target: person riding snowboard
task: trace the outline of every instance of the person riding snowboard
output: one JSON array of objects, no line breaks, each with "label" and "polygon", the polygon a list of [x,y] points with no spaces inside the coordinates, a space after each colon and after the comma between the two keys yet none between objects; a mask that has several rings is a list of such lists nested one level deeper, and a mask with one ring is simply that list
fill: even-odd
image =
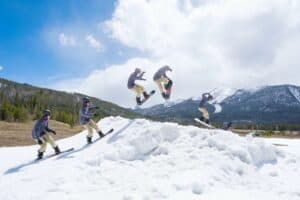
[{"label": "person riding snowboard", "polygon": [[79,115],[79,120],[80,124],[84,126],[88,131],[87,139],[87,143],[90,144],[92,143],[93,131],[94,128],[97,132],[100,138],[104,137],[105,136],[97,125],[92,119],[95,113],[93,111],[99,107],[93,106],[91,106],[90,98],[88,97],[84,97],[83,100],[82,107],[80,108]]},{"label": "person riding snowboard", "polygon": [[[137,80],[141,80],[145,81],[147,80],[143,78],[143,76],[145,72],[142,72],[140,68],[136,68],[135,70],[129,77],[127,85],[128,89],[129,89],[135,92],[136,94],[136,101],[137,105],[141,105],[143,102],[143,101],[149,98],[150,96],[146,91],[145,92],[143,86],[139,85],[134,82]],[[141,99],[141,95],[145,96],[144,97],[144,100],[142,100]]]},{"label": "person riding snowboard", "polygon": [[47,109],[43,111],[42,116],[40,119],[36,121],[32,130],[32,138],[40,145],[40,149],[38,151],[38,158],[36,159],[42,159],[47,147],[47,143],[48,143],[52,146],[55,151],[56,154],[59,154],[61,152],[58,146],[55,142],[54,140],[49,133],[49,132],[54,134],[55,136],[56,134],[56,132],[48,127],[48,123],[50,119],[51,113],[51,111]]},{"label": "person riding snowboard", "polygon": [[200,120],[205,122],[205,123],[209,124],[209,114],[205,106],[207,102],[212,100],[213,98],[213,96],[209,93],[204,93],[203,95],[202,93],[202,98],[199,104],[199,108],[198,109],[202,115],[200,119]]},{"label": "person riding snowboard", "polygon": [[228,122],[223,122],[222,129],[225,130],[229,130],[232,126],[232,122],[230,121]]},{"label": "person riding snowboard", "polygon": [[168,77],[167,78],[166,72],[171,71],[173,70],[168,66],[167,65],[162,67],[154,74],[153,81],[157,84],[162,96],[164,99],[168,99],[170,98],[170,94],[168,90],[171,89],[172,84],[173,84],[172,80]]}]

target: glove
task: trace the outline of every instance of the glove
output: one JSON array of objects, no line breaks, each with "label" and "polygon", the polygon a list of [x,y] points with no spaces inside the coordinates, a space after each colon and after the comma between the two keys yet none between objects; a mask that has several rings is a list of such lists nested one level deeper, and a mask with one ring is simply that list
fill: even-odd
[{"label": "glove", "polygon": [[52,132],[55,136],[56,135],[56,131],[53,130]]},{"label": "glove", "polygon": [[43,144],[43,141],[39,138],[38,137],[37,142],[40,146],[41,145]]}]

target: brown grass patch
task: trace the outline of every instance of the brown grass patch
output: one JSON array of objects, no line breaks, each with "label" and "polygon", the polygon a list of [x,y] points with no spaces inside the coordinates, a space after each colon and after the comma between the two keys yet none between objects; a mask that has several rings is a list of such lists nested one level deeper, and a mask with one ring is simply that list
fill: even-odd
[{"label": "brown grass patch", "polygon": [[[2,121],[0,121],[0,147],[9,146],[18,146],[31,145],[35,144],[31,136],[31,132],[33,127],[34,122],[33,121],[24,123],[10,123]],[[72,136],[83,130],[83,127],[79,126],[76,126],[72,128],[67,124],[51,120],[50,119],[49,126],[50,128],[54,129],[57,133],[57,134],[53,136],[55,140]]]}]

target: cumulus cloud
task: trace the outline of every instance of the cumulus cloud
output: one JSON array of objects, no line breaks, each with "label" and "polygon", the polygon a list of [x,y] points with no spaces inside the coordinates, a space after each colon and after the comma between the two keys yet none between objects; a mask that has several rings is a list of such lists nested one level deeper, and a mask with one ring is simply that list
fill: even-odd
[{"label": "cumulus cloud", "polygon": [[62,33],[60,33],[58,38],[59,42],[62,46],[76,46],[77,43],[75,38],[72,36],[67,36],[66,34]]},{"label": "cumulus cloud", "polygon": [[[162,65],[167,64],[173,67],[172,77],[174,81],[174,90],[173,98],[183,98],[200,95],[201,92],[220,86],[239,88],[269,84],[277,84],[288,83],[300,85],[300,81],[298,77],[300,60],[298,58],[300,42],[300,2],[296,0],[255,0],[249,1],[229,0],[119,0],[117,4],[111,19],[105,23],[111,37],[117,40],[126,47],[133,48],[147,55],[143,58],[132,58],[122,65],[112,66],[105,69],[96,71],[82,81],[82,91],[126,106],[133,104],[131,93],[123,88],[126,78],[134,67],[140,66],[150,74]],[[89,87],[92,78],[94,85],[102,85],[100,89],[89,90],[84,87],[85,83]],[[147,104],[160,102],[161,99],[154,100]],[[103,83],[103,79],[114,80]],[[149,80],[151,85],[153,81]]]},{"label": "cumulus cloud", "polygon": [[88,34],[86,37],[86,41],[88,42],[89,46],[95,49],[99,52],[99,51],[103,50],[103,45],[96,39],[95,38],[92,34]]},{"label": "cumulus cloud", "polygon": [[129,60],[125,63],[121,65],[114,65],[104,69],[96,70],[91,73],[85,78],[77,78],[69,80],[59,82],[53,87],[63,90],[80,92],[101,98],[108,101],[115,102],[124,106],[132,106],[135,101],[134,93],[127,89],[127,83],[128,75],[134,71],[137,66],[142,67],[146,66],[152,68],[146,72],[145,77],[150,81],[146,82],[141,81],[140,84],[144,85],[146,90],[153,89],[154,85],[151,80],[152,80],[152,74],[155,69],[155,63],[154,63],[147,59],[141,58],[135,58]]}]

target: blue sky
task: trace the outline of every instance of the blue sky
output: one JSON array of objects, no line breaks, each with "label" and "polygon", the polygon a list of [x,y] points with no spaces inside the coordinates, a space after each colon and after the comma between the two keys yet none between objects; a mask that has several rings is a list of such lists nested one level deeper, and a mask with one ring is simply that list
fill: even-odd
[{"label": "blue sky", "polygon": [[[147,81],[141,83],[147,91],[157,89],[157,85],[152,81],[152,77],[156,70],[163,65],[169,65],[174,70],[168,75],[173,79],[174,85],[172,99],[183,99],[200,96],[202,92],[209,91],[214,88],[254,88],[268,85],[289,84],[300,85],[299,73],[300,69],[299,49],[300,43],[300,0],[247,0],[243,1],[221,0],[116,0],[61,0],[23,1],[1,0],[0,5],[0,77],[44,87],[73,92],[79,92],[113,102],[126,107],[135,105],[135,94],[125,86],[129,75],[136,67],[143,68]],[[155,95],[146,106],[163,102],[161,95]]]},{"label": "blue sky", "polygon": [[[70,0],[50,0],[48,1],[24,0],[15,1],[5,0],[0,2],[0,65],[3,69],[0,72],[0,77],[20,82],[24,82],[41,86],[46,86],[52,82],[62,79],[73,77],[83,77],[90,73],[90,71],[96,68],[100,69],[111,64],[120,62],[130,55],[130,51],[115,40],[111,39],[100,24],[111,17],[115,6],[115,1],[111,0],[78,0],[74,1]],[[82,51],[75,51],[67,47],[62,47],[59,43],[59,35],[63,34],[68,38],[68,32],[76,38],[79,31],[82,37],[90,34],[105,48],[99,52],[93,52],[93,51],[81,46]],[[124,49],[126,49],[126,55],[117,52],[125,52]]]}]

